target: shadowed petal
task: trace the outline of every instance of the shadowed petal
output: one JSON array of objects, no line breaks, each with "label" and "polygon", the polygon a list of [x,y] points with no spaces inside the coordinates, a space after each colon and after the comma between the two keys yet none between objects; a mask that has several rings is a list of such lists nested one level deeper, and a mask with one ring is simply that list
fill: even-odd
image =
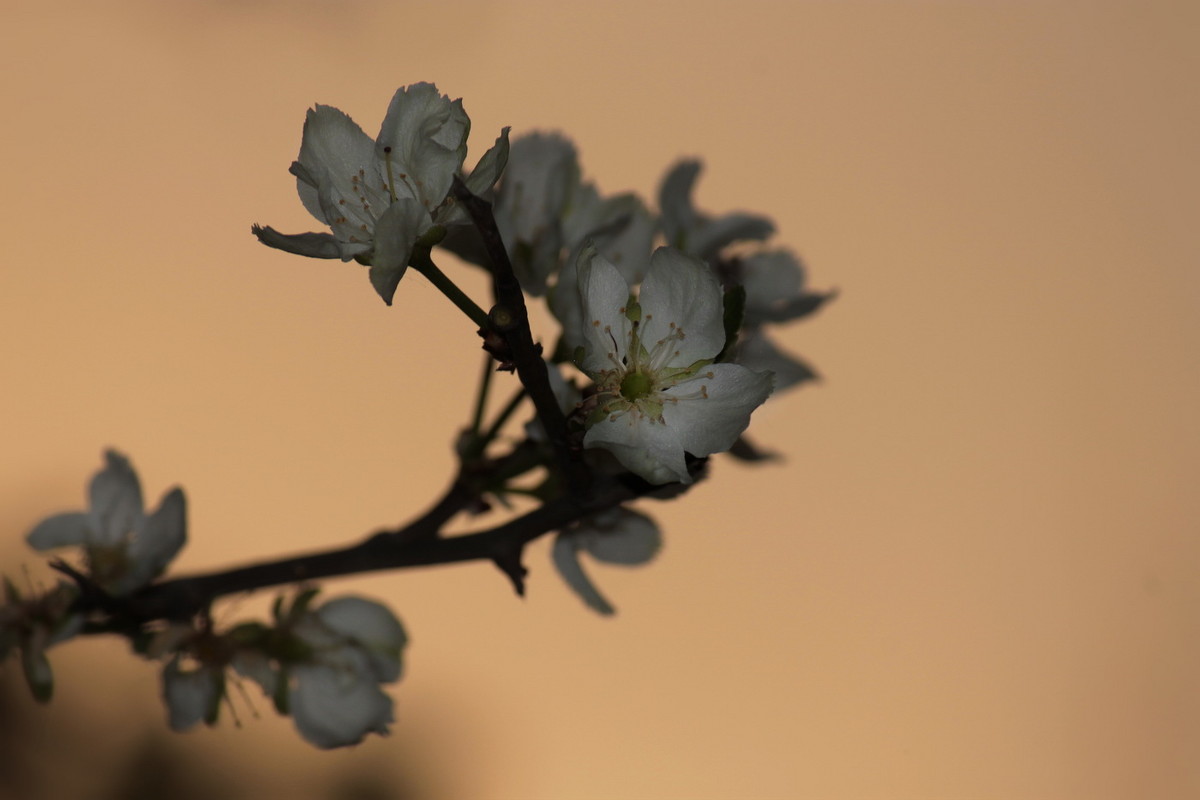
[{"label": "shadowed petal", "polygon": [[705,456],[728,449],[748,426],[751,412],[765,401],[772,389],[772,376],[768,373],[757,373],[739,364],[712,364],[696,376],[664,392],[665,396],[679,396],[678,402],[663,403],[663,417],[668,427],[676,431],[683,449],[697,456]]}]

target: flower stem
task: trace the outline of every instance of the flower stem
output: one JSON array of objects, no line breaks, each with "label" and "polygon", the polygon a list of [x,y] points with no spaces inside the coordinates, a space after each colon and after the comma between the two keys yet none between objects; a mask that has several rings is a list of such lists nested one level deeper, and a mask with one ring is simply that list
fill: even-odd
[{"label": "flower stem", "polygon": [[423,275],[473,321],[479,328],[488,328],[488,314],[468,296],[448,277],[435,265],[427,252],[413,254],[412,267]]},{"label": "flower stem", "polygon": [[527,391],[523,388],[516,392],[509,402],[501,411],[488,430],[482,437],[482,442],[485,447],[489,443],[496,438],[501,428],[508,419],[527,395]]},{"label": "flower stem", "polygon": [[491,380],[494,369],[493,360],[490,355],[485,354],[484,359],[483,373],[480,380],[480,385],[471,426],[471,435],[477,438],[479,434]]}]

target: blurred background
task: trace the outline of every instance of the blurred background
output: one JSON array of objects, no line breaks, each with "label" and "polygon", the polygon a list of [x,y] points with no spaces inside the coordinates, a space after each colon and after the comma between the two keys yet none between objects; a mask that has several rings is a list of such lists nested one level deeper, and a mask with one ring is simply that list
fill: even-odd
[{"label": "blurred background", "polygon": [[[359,266],[292,257],[257,244],[249,224],[315,231],[286,170],[298,150],[304,111],[318,101],[343,108],[373,136],[396,87],[425,79],[463,102],[473,121],[471,164],[504,126],[567,131],[602,190],[654,193],[664,168],[683,155],[706,160],[697,198],[702,209],[764,211],[808,264],[813,288],[841,290],[838,301],[780,337],[824,376],[757,413],[751,433],[786,460],[756,468],[716,458],[711,479],[679,503],[642,504],[667,534],[659,561],[639,570],[591,569],[620,613],[599,619],[559,583],[543,541],[529,549],[530,593],[521,601],[492,566],[470,565],[351,578],[326,585],[387,600],[412,634],[393,735],[347,751],[315,752],[254,693],[215,729],[174,736],[166,730],[154,665],[132,659],[119,640],[78,641],[52,652],[59,687],[50,708],[35,708],[10,665],[4,671],[2,797],[582,798],[1179,798],[1200,796],[1200,520],[1197,357],[1200,15],[1192,2],[438,3],[79,0],[8,9],[0,32],[4,263],[0,271],[0,570],[25,582],[50,576],[20,539],[45,514],[79,507],[106,445],[131,455],[151,504],[176,482],[189,493],[191,540],[175,568],[186,573],[353,540],[419,513],[452,476],[451,437],[467,420],[480,361],[471,327],[420,276],[409,275],[387,309]],[[223,605],[228,621],[259,613],[267,593]],[[479,274],[445,258],[443,268],[483,298]]]}]

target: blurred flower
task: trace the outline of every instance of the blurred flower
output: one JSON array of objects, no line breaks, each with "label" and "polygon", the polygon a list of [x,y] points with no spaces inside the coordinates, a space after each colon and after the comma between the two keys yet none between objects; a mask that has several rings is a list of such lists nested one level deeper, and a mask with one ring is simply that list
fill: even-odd
[{"label": "blurred flower", "polygon": [[187,730],[202,722],[212,725],[216,721],[221,701],[225,693],[225,664],[202,664],[186,669],[181,664],[181,658],[177,655],[165,665],[162,673],[163,697],[168,713],[168,723],[172,730],[179,731]]},{"label": "blurred flower", "polygon": [[578,287],[578,256],[589,243],[602,256],[616,267],[628,284],[633,285],[643,282],[648,267],[658,226],[643,202],[635,194],[627,193],[603,198],[593,184],[583,184],[577,189],[564,222],[564,232],[570,251],[549,297],[550,309],[562,325],[564,352],[570,353],[583,344],[583,314]]},{"label": "blurred flower", "polygon": [[288,707],[300,735],[320,748],[334,748],[358,743],[369,733],[386,734],[393,719],[392,699],[380,689],[380,684],[395,682],[401,675],[401,652],[407,641],[403,627],[390,610],[380,604],[357,597],[345,596],[328,602],[314,611],[305,613],[297,619],[291,630],[309,649],[309,656],[285,667],[291,679],[288,689]]},{"label": "blurred flower", "polygon": [[548,277],[558,269],[564,244],[563,218],[569,203],[579,184],[580,174],[575,147],[566,137],[551,133],[531,133],[517,138],[512,144],[506,171],[495,195],[494,214],[498,229],[509,253],[515,273],[525,291],[538,297],[545,292]]},{"label": "blurred flower", "polygon": [[53,693],[53,675],[46,652],[49,647],[72,637],[82,629],[84,622],[83,615],[71,612],[71,608],[78,595],[76,586],[62,582],[44,594],[24,599],[7,576],[4,582],[5,605],[0,606],[0,661],[4,660],[14,649],[19,651],[26,680],[37,702],[49,702]]},{"label": "blurred flower", "polygon": [[[420,83],[399,89],[392,99],[378,138],[372,141],[350,117],[335,107],[318,105],[307,113],[299,156],[291,167],[302,202],[313,216],[331,227],[332,233],[282,234],[267,226],[254,225],[251,230],[265,245],[293,253],[318,258],[357,259],[370,266],[371,283],[389,305],[419,240],[436,225],[462,221],[448,195],[454,176],[462,171],[470,123],[460,100],[451,101],[432,84]],[[503,170],[508,148],[506,128],[494,147],[485,154],[467,182],[473,192],[488,189]]]},{"label": "blurred flower", "polygon": [[704,260],[714,259],[723,248],[735,242],[766,240],[774,231],[774,224],[768,217],[738,211],[714,218],[695,210],[692,199],[692,190],[701,169],[700,161],[683,160],[669,170],[660,187],[659,200],[662,226],[667,245]]},{"label": "blurred flower", "polygon": [[136,473],[125,456],[109,449],[105,453],[106,467],[95,475],[89,486],[90,511],[59,514],[42,521],[27,536],[28,543],[36,550],[42,551],[68,546],[81,546],[84,550],[90,577],[98,586],[115,595],[127,594],[147,584],[161,573],[186,543],[186,505],[183,491],[176,486],[164,496],[158,509],[148,516],[144,513],[141,487]]},{"label": "blurred flower", "polygon": [[833,297],[834,293],[820,293],[807,290],[804,267],[795,255],[785,250],[766,250],[743,257],[723,259],[717,263],[718,274],[727,286],[742,285],[746,293],[744,328],[740,335],[733,360],[755,370],[768,370],[775,373],[777,391],[817,377],[809,365],[780,348],[768,335],[765,326],[794,321],[814,312]]},{"label": "blurred flower", "polygon": [[725,344],[722,293],[714,274],[705,264],[667,247],[655,252],[638,300],[631,299],[628,285],[615,267],[592,249],[582,252],[579,263],[581,304],[584,311],[584,346],[580,367],[596,382],[595,409],[589,417],[584,446],[607,448],[627,468],[652,483],[692,482],[685,463],[685,451],[699,457],[729,449],[748,425],[751,413],[772,391],[772,376],[735,364],[713,364]]},{"label": "blurred flower", "polygon": [[616,611],[589,579],[579,562],[579,554],[582,550],[601,562],[629,566],[640,565],[651,561],[661,548],[661,535],[654,521],[645,515],[623,508],[616,508],[584,520],[557,535],[552,550],[553,562],[563,580],[589,607],[601,614],[610,615]]}]

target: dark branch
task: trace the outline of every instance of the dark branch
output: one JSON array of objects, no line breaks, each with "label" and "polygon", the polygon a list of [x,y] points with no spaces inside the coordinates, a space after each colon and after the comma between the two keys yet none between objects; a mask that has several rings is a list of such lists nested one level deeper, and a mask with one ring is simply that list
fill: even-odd
[{"label": "dark branch", "polygon": [[464,183],[456,176],[452,191],[455,199],[463,205],[479,232],[492,264],[493,287],[496,304],[490,314],[491,326],[503,339],[518,376],[534,404],[539,418],[554,449],[558,468],[563,475],[572,494],[581,495],[587,491],[591,474],[569,443],[566,419],[551,389],[541,346],[533,341],[523,292],[496,224],[490,203],[471,193]]},{"label": "dark branch", "polygon": [[566,494],[506,523],[484,531],[445,538],[436,536],[437,529],[454,514],[450,509],[470,498],[470,493],[459,490],[457,481],[443,500],[411,524],[395,531],[381,532],[354,546],[271,561],[211,574],[177,578],[152,585],[126,598],[108,598],[103,609],[92,599],[80,611],[103,610],[113,621],[104,630],[129,631],[134,625],[158,619],[184,620],[207,611],[213,601],[223,596],[307,580],[369,572],[492,559],[510,577],[518,591],[523,590],[524,569],[521,565],[522,550],[530,541],[638,497],[659,493],[666,487],[652,486],[631,474],[598,480],[584,500]]}]

